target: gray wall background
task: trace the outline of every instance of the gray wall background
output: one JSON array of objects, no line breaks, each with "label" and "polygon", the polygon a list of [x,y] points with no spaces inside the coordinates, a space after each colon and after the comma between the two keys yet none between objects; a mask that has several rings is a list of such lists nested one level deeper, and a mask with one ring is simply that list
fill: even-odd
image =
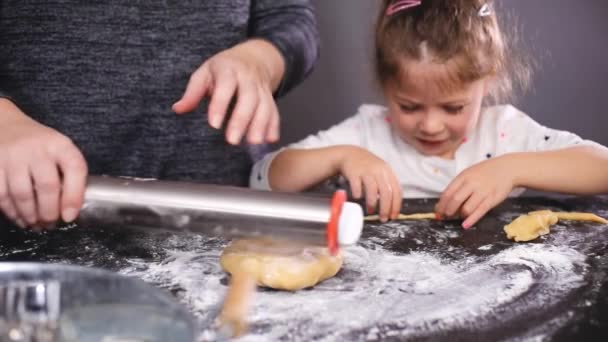
[{"label": "gray wall background", "polygon": [[[527,44],[527,53],[532,54],[539,65],[533,77],[530,91],[517,99],[516,105],[542,124],[554,128],[570,131],[608,146],[608,0],[499,0],[502,15],[506,11],[515,16],[522,31],[520,35]],[[373,79],[372,68],[372,34],[378,0],[315,0],[322,42],[321,59],[311,77],[286,97],[278,101],[282,117],[282,132],[281,145],[297,141],[312,133],[330,126],[355,113],[358,106],[363,103],[383,103]]]}]

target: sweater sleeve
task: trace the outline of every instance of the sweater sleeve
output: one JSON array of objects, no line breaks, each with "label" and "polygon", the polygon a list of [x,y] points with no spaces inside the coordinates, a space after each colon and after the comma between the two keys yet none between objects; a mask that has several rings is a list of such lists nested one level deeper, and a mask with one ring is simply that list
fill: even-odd
[{"label": "sweater sleeve", "polygon": [[253,0],[252,4],[251,16],[249,28],[249,37],[265,39],[275,45],[282,55],[285,61],[285,72],[282,80],[274,95],[280,97],[300,83],[312,72],[314,65],[319,57],[320,42],[314,7],[311,0]]},{"label": "sweater sleeve", "polygon": [[0,98],[6,98],[10,100],[11,100],[11,96],[9,96],[9,94],[5,92],[1,89],[0,90]]}]

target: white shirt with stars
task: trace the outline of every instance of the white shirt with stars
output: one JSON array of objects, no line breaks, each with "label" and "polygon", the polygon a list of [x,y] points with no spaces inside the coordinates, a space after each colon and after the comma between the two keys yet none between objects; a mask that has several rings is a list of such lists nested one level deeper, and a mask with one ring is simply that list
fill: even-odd
[{"label": "white shirt with stars", "polygon": [[[466,168],[490,158],[514,152],[531,152],[555,150],[580,145],[598,145],[591,141],[582,139],[573,133],[551,129],[541,125],[511,105],[495,106],[482,109],[477,127],[458,148],[453,159],[449,160],[434,156],[423,156],[398,136],[389,123],[387,110],[384,106],[366,104],[360,107],[357,114],[326,130],[310,136],[301,141],[286,147],[301,149],[319,148],[337,145],[355,145],[366,149],[385,161],[390,165],[401,183],[404,198],[438,197],[456,176]],[[270,190],[268,179],[269,165],[280,150],[267,155],[253,166],[250,181],[251,188]],[[519,195],[523,189],[516,189],[511,195]]]}]

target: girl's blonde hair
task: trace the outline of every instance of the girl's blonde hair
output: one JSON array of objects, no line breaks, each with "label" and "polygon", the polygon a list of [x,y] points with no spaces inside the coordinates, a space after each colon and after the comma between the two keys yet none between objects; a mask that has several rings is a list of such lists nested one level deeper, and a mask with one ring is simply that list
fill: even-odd
[{"label": "girl's blonde hair", "polygon": [[449,77],[442,86],[449,89],[489,76],[496,80],[495,85],[489,92],[494,101],[503,101],[510,97],[516,84],[526,89],[530,76],[530,68],[523,58],[517,58],[512,53],[512,48],[506,41],[496,16],[495,9],[490,0],[422,0],[421,4],[389,14],[387,10],[396,0],[383,0],[375,30],[375,63],[376,73],[381,85],[385,86],[390,82],[398,81],[406,72],[403,67],[405,61],[411,60],[418,61],[429,59],[433,62],[446,65]]}]

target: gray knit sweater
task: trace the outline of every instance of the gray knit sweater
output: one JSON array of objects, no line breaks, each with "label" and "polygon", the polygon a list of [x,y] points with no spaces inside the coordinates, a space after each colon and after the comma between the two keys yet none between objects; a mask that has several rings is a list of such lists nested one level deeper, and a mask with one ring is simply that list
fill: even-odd
[{"label": "gray knit sweater", "polygon": [[206,102],[194,114],[177,117],[170,106],[181,97],[190,75],[205,59],[250,37],[262,37],[274,43],[282,53],[286,62],[286,74],[277,95],[281,95],[303,80],[311,70],[318,55],[318,36],[312,3],[306,0],[112,0],[102,1],[66,0],[44,1],[22,0],[0,0],[0,96],[8,97],[32,118],[69,136],[84,154],[92,174],[121,175],[239,185],[246,185],[252,158],[246,146],[233,147],[224,142],[223,132],[211,129],[206,122]]}]

